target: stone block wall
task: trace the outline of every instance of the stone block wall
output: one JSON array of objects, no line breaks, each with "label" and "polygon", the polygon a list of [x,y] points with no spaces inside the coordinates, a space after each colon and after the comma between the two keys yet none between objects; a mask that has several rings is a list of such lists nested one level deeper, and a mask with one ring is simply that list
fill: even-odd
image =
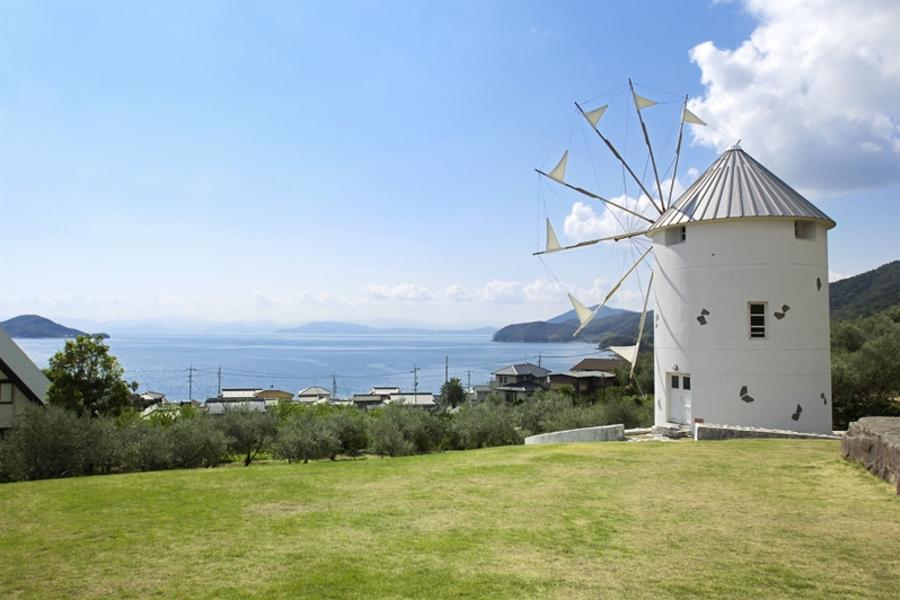
[{"label": "stone block wall", "polygon": [[874,474],[897,487],[897,493],[900,494],[900,417],[864,417],[850,424],[847,432],[842,436],[842,453],[845,458],[861,463]]}]

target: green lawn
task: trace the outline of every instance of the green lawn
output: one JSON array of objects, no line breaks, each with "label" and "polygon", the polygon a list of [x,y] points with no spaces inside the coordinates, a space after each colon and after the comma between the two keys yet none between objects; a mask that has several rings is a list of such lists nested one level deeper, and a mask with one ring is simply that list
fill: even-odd
[{"label": "green lawn", "polygon": [[900,598],[900,501],[892,487],[840,458],[837,441],[728,441],[724,442],[620,443],[514,447],[403,458],[352,460],[301,465],[276,464],[93,477],[0,485],[0,592],[3,598],[187,597],[436,598],[447,597],[550,598]]}]

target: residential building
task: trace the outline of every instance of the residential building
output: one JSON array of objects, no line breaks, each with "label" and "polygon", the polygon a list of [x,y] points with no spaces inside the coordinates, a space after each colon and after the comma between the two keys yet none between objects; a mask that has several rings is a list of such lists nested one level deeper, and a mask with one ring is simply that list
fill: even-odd
[{"label": "residential building", "polygon": [[331,392],[319,386],[311,386],[297,392],[297,402],[304,404],[318,404],[329,403],[332,399]]},{"label": "residential building", "polygon": [[507,403],[519,403],[530,397],[538,391],[549,389],[548,377],[551,372],[543,367],[529,363],[521,363],[508,366],[493,373],[494,379],[491,384],[493,393],[503,398]]},{"label": "residential building", "polygon": [[6,430],[13,426],[15,418],[19,416],[29,405],[46,405],[46,395],[49,385],[49,381],[43,373],[28,357],[8,335],[0,330],[0,436]]}]

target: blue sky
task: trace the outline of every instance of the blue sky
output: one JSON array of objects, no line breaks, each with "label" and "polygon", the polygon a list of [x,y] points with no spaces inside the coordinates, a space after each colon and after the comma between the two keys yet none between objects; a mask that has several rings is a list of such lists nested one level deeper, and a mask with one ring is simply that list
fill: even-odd
[{"label": "blue sky", "polygon": [[[562,290],[573,288],[590,300],[598,298],[626,264],[630,251],[606,246],[541,263],[530,256],[545,212],[568,242],[591,228],[563,226],[580,197],[539,186],[532,168],[551,165],[568,147],[572,178],[611,197],[627,192],[612,158],[572,115],[573,100],[588,101],[635,78],[640,93],[666,103],[645,112],[652,135],[668,165],[678,113],[677,94],[686,94],[716,129],[686,137],[679,184],[710,164],[728,137],[745,137],[744,147],[839,222],[830,239],[830,270],[843,276],[867,270],[898,257],[900,127],[889,76],[877,70],[863,74],[886,88],[872,99],[865,85],[792,58],[777,36],[810,24],[801,8],[778,12],[749,3],[447,2],[213,2],[79,3],[2,1],[0,5],[0,213],[6,226],[0,242],[7,285],[0,293],[0,318],[32,311],[69,322],[138,319],[273,320],[288,323],[318,319],[475,325],[544,318],[566,309]],[[588,104],[615,99],[602,127],[639,169],[647,159],[625,96],[615,91]],[[809,79],[803,93],[829,82],[828,97],[841,97],[848,110],[831,109],[785,123],[778,109],[789,104],[790,85],[771,82]],[[867,57],[850,34],[830,36],[825,55]],[[741,104],[761,93],[768,90],[758,122],[747,124]],[[831,143],[851,162],[845,175],[816,150]],[[868,51],[892,56],[891,36],[868,33]],[[614,304],[635,308],[640,302],[640,286],[634,281]],[[882,21],[897,25],[896,11],[886,2]],[[811,42],[806,50],[813,61],[824,52]],[[824,32],[842,26],[822,16]],[[802,98],[804,106],[820,106],[816,98]],[[899,72],[879,58],[886,74]],[[814,136],[836,131],[827,143]],[[853,116],[836,124],[837,113]]]}]

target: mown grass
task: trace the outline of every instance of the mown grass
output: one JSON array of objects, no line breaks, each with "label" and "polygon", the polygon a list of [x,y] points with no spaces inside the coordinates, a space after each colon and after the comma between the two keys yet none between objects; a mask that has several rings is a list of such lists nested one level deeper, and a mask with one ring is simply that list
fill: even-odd
[{"label": "mown grass", "polygon": [[4,598],[250,597],[371,598],[900,598],[900,502],[891,487],[839,457],[838,444],[827,441],[750,440],[725,442],[624,443],[513,447],[412,457],[144,473],[0,485],[0,591]]}]

